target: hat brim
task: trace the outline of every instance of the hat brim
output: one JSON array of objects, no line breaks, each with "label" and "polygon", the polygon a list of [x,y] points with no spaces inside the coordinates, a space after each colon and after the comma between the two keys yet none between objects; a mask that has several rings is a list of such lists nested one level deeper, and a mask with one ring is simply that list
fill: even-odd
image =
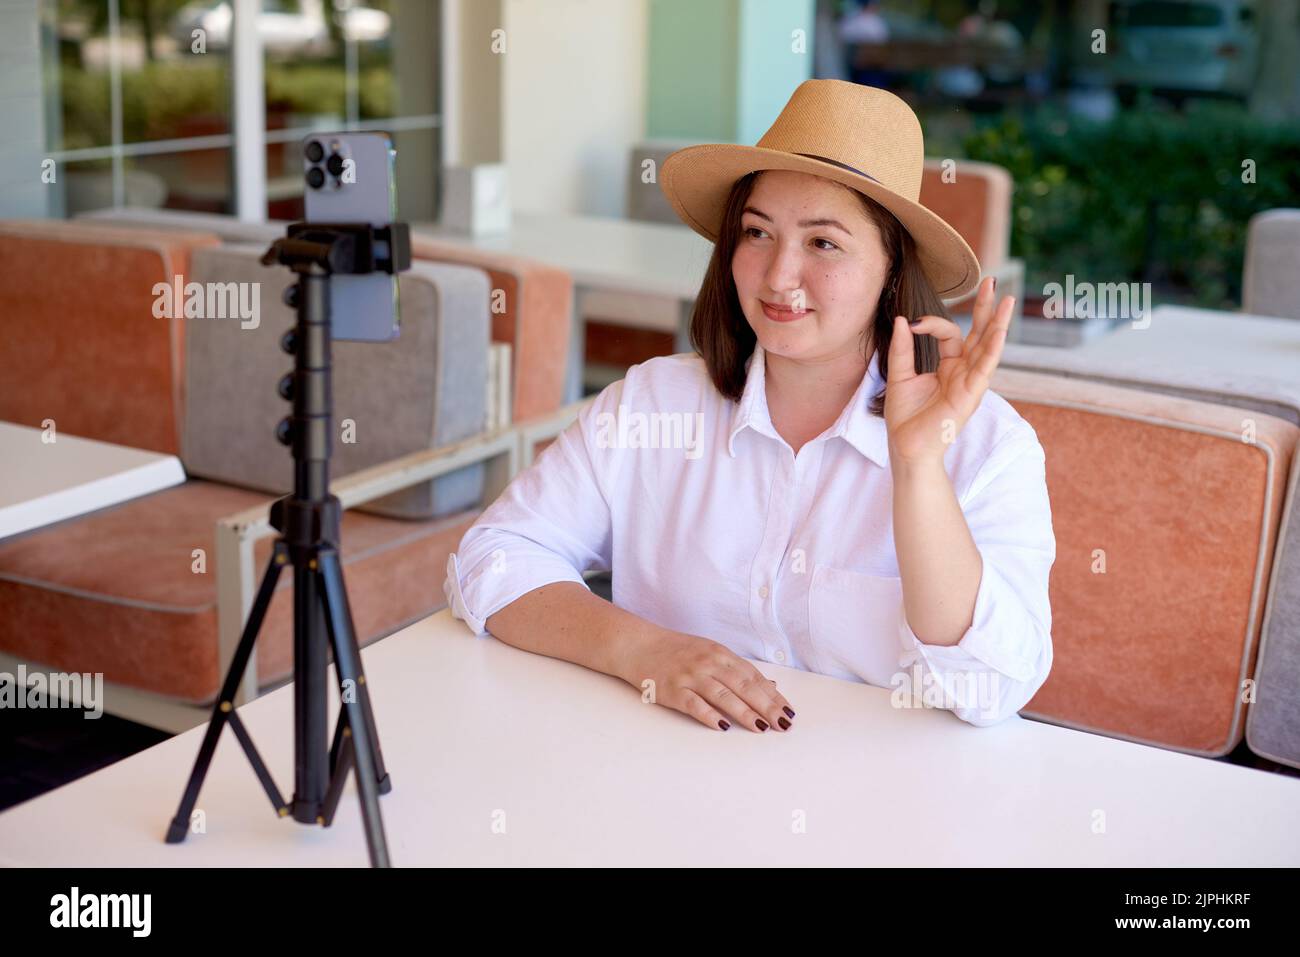
[{"label": "hat brim", "polygon": [[715,243],[728,196],[735,181],[749,173],[762,170],[786,170],[817,175],[858,190],[890,211],[910,234],[916,244],[922,270],[942,299],[959,299],[973,291],[980,281],[980,262],[964,239],[943,219],[918,202],[911,201],[868,177],[823,161],[778,150],[734,144],[703,144],[676,150],[664,160],[658,177],[661,189],[679,217],[698,234]]}]

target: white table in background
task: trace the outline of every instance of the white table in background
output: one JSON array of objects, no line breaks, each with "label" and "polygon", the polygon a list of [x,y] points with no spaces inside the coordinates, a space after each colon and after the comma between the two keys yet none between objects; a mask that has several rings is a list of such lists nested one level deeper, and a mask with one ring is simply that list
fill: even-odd
[{"label": "white table in background", "polygon": [[1243,374],[1258,375],[1293,383],[1300,381],[1300,320],[1167,305],[1153,308],[1148,325],[1123,322],[1111,333],[1086,342],[1075,350],[1078,355],[1122,362],[1158,363],[1188,369],[1229,370]]},{"label": "white table in background", "polygon": [[565,402],[582,397],[581,371],[586,348],[582,296],[595,292],[627,294],[673,300],[678,304],[675,351],[690,351],[685,335],[690,312],[712,255],[713,245],[685,226],[597,216],[514,213],[510,230],[504,234],[476,237],[449,230],[436,224],[412,223],[413,230],[471,248],[507,253],[528,258],[570,272],[574,283],[574,314]]},{"label": "white table in background", "polygon": [[[472,635],[445,610],[365,649],[363,653],[384,758],[395,788],[380,799],[392,860],[395,865],[982,865],[1131,866],[1300,865],[1300,779],[1014,718],[979,729],[944,711],[894,708],[890,691],[760,662],[798,712],[791,732],[714,731],[663,707],[641,703],[639,691],[614,678]],[[163,843],[206,729],[202,726],[0,815],[0,865],[364,866],[367,855],[354,783],[350,781],[333,826],[329,830],[277,818],[231,731],[225,731],[198,801],[206,829],[177,846]],[[292,787],[292,690],[286,686],[240,708],[240,714],[286,799]]]},{"label": "white table in background", "polygon": [[129,448],[105,442],[76,437],[54,430],[54,442],[43,442],[43,430],[0,421],[0,538],[35,529],[185,482],[184,470],[177,456]]}]

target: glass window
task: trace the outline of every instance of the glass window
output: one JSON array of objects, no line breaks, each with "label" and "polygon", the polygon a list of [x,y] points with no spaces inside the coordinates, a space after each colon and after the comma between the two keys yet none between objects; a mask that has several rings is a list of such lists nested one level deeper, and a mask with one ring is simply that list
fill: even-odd
[{"label": "glass window", "polygon": [[390,133],[398,152],[398,211],[403,220],[435,219],[434,194],[439,153],[436,50],[439,3],[404,0],[333,0],[327,8],[322,0],[284,1],[285,16],[263,30],[268,141],[268,208],[271,218],[293,219],[302,216],[303,181],[298,142],[313,131],[369,129]]},{"label": "glass window", "polygon": [[[235,18],[228,0],[40,0],[45,49],[56,67],[46,71],[47,150],[67,170],[55,208],[69,216],[102,206],[139,205],[228,213],[235,209],[231,104],[239,78],[232,75],[229,56]],[[379,129],[391,134],[399,151],[399,208],[406,219],[433,219],[439,148],[437,85],[439,2],[406,0],[263,0],[257,26],[263,47],[267,153],[267,215],[272,218],[297,218],[302,212],[301,161],[297,151],[301,138],[318,130]]]}]

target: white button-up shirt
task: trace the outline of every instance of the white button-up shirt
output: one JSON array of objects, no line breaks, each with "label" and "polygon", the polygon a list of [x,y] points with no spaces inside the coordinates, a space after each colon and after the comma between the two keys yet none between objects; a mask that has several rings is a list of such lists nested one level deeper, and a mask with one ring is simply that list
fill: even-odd
[{"label": "white button-up shirt", "polygon": [[607,386],[470,527],[449,560],[444,590],[453,615],[483,636],[485,619],[528,592],[553,581],[583,582],[583,570],[611,570],[614,604],[665,628],[711,638],[744,656],[892,689],[897,707],[945,707],[973,725],[995,724],[1020,710],[1045,681],[1052,663],[1048,585],[1055,549],[1042,448],[1032,427],[1002,398],[990,390],[944,454],[944,465],[984,564],[971,626],[955,646],[926,645],[911,630],[905,616],[892,524],[892,484],[885,421],[869,412],[870,399],[884,386],[874,355],[858,389],[834,424],[795,453],[772,425],[766,400],[764,349],[756,343],[739,403],[724,398],[713,386],[702,358],[692,353],[657,357],[629,368],[624,379]]}]

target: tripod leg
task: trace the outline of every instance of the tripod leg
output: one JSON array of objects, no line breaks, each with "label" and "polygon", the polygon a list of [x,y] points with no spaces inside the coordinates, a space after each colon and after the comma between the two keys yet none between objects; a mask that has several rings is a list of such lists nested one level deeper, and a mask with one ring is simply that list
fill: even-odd
[{"label": "tripod leg", "polygon": [[335,665],[352,741],[351,749],[372,867],[389,867],[389,857],[378,801],[376,761],[376,744],[372,739],[361,702],[365,694],[364,677],[361,673],[359,652],[346,599],[337,552],[333,547],[323,547],[318,553],[319,590],[325,604],[325,618],[335,657]]},{"label": "tripod leg", "polygon": [[330,782],[330,786],[323,803],[322,816],[323,820],[322,824],[327,827],[331,825],[348,775],[352,769],[354,758],[351,732],[346,723],[346,710],[340,716],[338,727],[339,734],[338,739],[340,743],[335,766]]},{"label": "tripod leg", "polygon": [[[385,768],[368,687],[356,642],[347,596],[337,552],[327,559],[323,554],[320,560],[320,571],[323,579],[327,610],[333,601],[339,606],[330,613],[335,619],[346,623],[348,636],[355,653],[356,675],[355,692],[361,707],[369,739],[372,744],[379,794],[385,794],[392,790],[391,780]],[[336,732],[336,746],[339,737]]]},{"label": "tripod leg", "polygon": [[339,763],[340,754],[344,741],[344,731],[346,724],[344,717],[347,711],[342,711],[336,724],[334,738],[331,747],[328,766],[331,777],[335,774]]},{"label": "tripod leg", "polygon": [[274,808],[278,810],[287,806],[265,764],[262,760],[236,711],[231,711],[226,716],[227,722],[236,736]]},{"label": "tripod leg", "polygon": [[[281,539],[277,540],[237,649],[214,707],[214,711],[177,813],[170,824],[166,837],[166,843],[178,843],[184,840],[189,828],[190,820],[198,795],[214,754],[220,734],[229,715],[233,714],[233,702],[281,571],[287,560],[287,550]],[[283,816],[288,810],[281,801],[276,810]]]},{"label": "tripod leg", "polygon": [[295,774],[292,816],[299,823],[314,824],[319,822],[321,803],[328,787],[327,749],[328,745],[328,668],[329,640],[324,619],[326,609],[320,597],[320,578],[315,569],[314,551],[308,550],[294,555],[294,680]]}]

